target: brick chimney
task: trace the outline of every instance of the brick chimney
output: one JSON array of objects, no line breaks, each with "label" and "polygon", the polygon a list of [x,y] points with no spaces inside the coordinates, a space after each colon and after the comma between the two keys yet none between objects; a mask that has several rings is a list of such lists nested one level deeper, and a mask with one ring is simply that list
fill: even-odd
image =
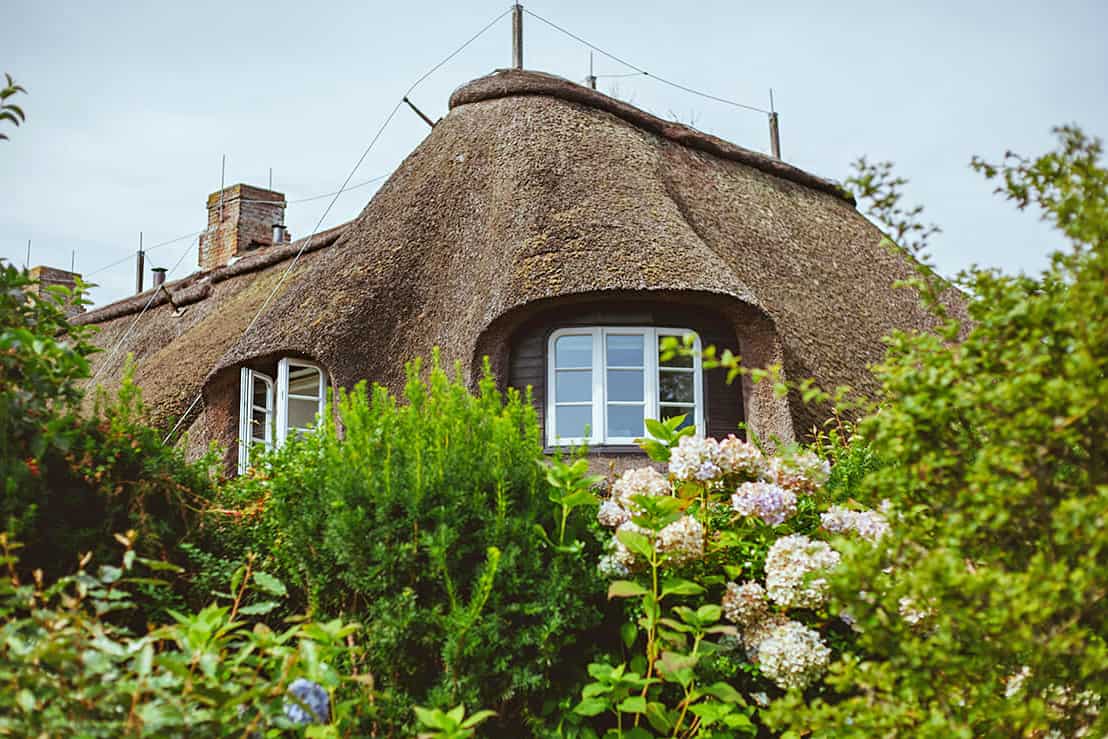
[{"label": "brick chimney", "polygon": [[[60,286],[65,287],[72,291],[76,288],[76,281],[81,277],[80,273],[72,272],[40,265],[30,268],[28,275],[34,283],[26,288],[40,298],[45,298],[49,295],[48,286]],[[68,317],[72,317],[85,311],[84,306],[67,303],[63,306]]]},{"label": "brick chimney", "polygon": [[[211,194],[207,199],[208,219],[208,229],[201,235],[199,249],[199,267],[203,272],[227,265],[232,258],[242,256],[254,250],[274,245],[274,225],[283,224],[286,201],[282,193],[243,184],[237,184]],[[283,240],[287,243],[290,239],[285,230]]]}]

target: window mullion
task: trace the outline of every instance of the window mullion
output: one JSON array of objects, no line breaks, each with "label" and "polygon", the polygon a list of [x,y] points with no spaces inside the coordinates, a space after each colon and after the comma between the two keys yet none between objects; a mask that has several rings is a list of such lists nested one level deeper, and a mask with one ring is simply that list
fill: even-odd
[{"label": "window mullion", "polygon": [[[647,329],[647,336],[644,336],[644,381],[646,388],[644,399],[646,403],[644,410],[644,417],[651,417],[659,420],[661,415],[658,399],[660,395],[660,373],[658,368],[659,340],[657,329]],[[650,350],[646,351],[649,345]]]},{"label": "window mullion", "polygon": [[597,328],[590,330],[593,342],[592,379],[592,395],[593,403],[592,407],[593,425],[590,442],[595,443],[602,443],[607,439],[606,416],[606,384],[605,380],[606,366],[606,358],[604,348],[604,342],[605,330]]}]

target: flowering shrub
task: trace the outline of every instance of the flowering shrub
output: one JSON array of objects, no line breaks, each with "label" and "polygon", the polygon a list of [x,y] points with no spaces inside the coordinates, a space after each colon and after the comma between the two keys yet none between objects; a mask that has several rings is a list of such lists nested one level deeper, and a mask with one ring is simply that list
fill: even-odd
[{"label": "flowering shrub", "polygon": [[[830,465],[811,452],[795,450],[768,457],[758,447],[732,436],[720,441],[692,436],[691,429],[678,430],[680,418],[664,422],[647,422],[653,438],[642,443],[654,459],[666,462],[666,474],[651,466],[629,470],[614,481],[596,516],[600,524],[614,530],[597,569],[611,580],[608,597],[631,599],[623,637],[628,650],[638,646],[642,652],[617,667],[596,662],[588,668],[595,681],[586,686],[574,712],[594,720],[596,730],[614,725],[615,736],[653,736],[652,731],[671,736],[724,736],[755,732],[754,707],[742,696],[776,690],[803,690],[823,675],[832,654],[828,634],[847,631],[844,621],[827,610],[828,574],[839,564],[840,554],[826,539],[848,532],[875,544],[889,525],[880,512],[833,505],[826,489]],[[748,677],[733,682],[707,679],[721,657],[742,660]]]}]

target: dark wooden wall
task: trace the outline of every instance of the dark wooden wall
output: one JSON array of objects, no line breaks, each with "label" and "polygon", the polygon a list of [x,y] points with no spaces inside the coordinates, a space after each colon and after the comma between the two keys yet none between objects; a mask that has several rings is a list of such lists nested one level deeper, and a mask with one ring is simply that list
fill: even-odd
[{"label": "dark wooden wall", "polygon": [[[703,347],[716,346],[718,355],[726,349],[740,355],[736,333],[726,321],[704,308],[687,308],[674,303],[621,302],[572,305],[547,311],[528,320],[515,331],[510,342],[507,384],[522,391],[528,386],[532,387],[533,400],[540,422],[544,424],[547,376],[546,368],[548,339],[551,333],[560,328],[575,326],[648,326],[691,329],[699,335]],[[704,370],[703,381],[707,435],[720,438],[732,433],[745,438],[737,427],[744,419],[741,383],[738,378],[729,386],[726,381],[726,369]]]}]

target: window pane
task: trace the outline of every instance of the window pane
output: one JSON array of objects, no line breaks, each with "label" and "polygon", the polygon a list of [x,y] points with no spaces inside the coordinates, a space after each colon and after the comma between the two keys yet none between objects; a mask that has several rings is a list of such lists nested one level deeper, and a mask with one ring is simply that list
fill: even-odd
[{"label": "window pane", "polygon": [[556,406],[556,435],[562,439],[588,437],[586,429],[592,425],[592,406]]},{"label": "window pane", "polygon": [[685,419],[678,428],[683,428],[694,425],[695,417],[695,409],[690,407],[668,406],[662,405],[661,410],[662,421],[681,415],[685,415]]},{"label": "window pane", "polygon": [[642,405],[634,406],[608,405],[608,423],[607,436],[612,437],[644,437],[643,409]]},{"label": "window pane", "polygon": [[255,376],[253,380],[253,397],[252,402],[254,406],[265,408],[269,408],[269,403],[268,399],[269,389],[266,384]]},{"label": "window pane", "polygon": [[567,335],[557,339],[555,345],[556,367],[563,368],[592,368],[592,335]]},{"label": "window pane", "polygon": [[[684,354],[683,352],[687,351],[683,345],[680,337],[664,337],[659,337],[659,364],[663,367],[669,367],[692,368],[694,365],[694,357],[690,354]],[[662,359],[667,352],[663,351],[661,347],[662,342],[668,338],[673,338],[677,339],[678,343],[677,347],[672,351],[672,355],[667,359]]]},{"label": "window pane", "polygon": [[318,370],[314,368],[308,367],[306,368],[290,368],[289,377],[288,390],[290,394],[311,396],[319,398],[320,384],[320,374]]},{"label": "window pane", "polygon": [[314,426],[315,421],[315,417],[318,411],[318,402],[316,401],[293,398],[288,398],[288,426],[290,429],[295,428],[309,428]]},{"label": "window pane", "polygon": [[266,429],[266,412],[254,410],[251,415],[251,436],[254,440],[261,441],[265,441]]},{"label": "window pane", "polygon": [[640,402],[644,400],[643,370],[608,370],[607,375],[607,392],[609,401],[636,401]]},{"label": "window pane", "polygon": [[556,402],[589,402],[592,398],[592,370],[558,370],[556,374],[556,393],[555,398]]},{"label": "window pane", "polygon": [[606,339],[607,345],[607,365],[612,366],[620,366],[639,367],[644,366],[643,335],[608,335]]},{"label": "window pane", "polygon": [[690,403],[694,402],[694,374],[689,372],[669,372],[661,371],[659,378],[660,400],[664,402],[673,402]]}]

